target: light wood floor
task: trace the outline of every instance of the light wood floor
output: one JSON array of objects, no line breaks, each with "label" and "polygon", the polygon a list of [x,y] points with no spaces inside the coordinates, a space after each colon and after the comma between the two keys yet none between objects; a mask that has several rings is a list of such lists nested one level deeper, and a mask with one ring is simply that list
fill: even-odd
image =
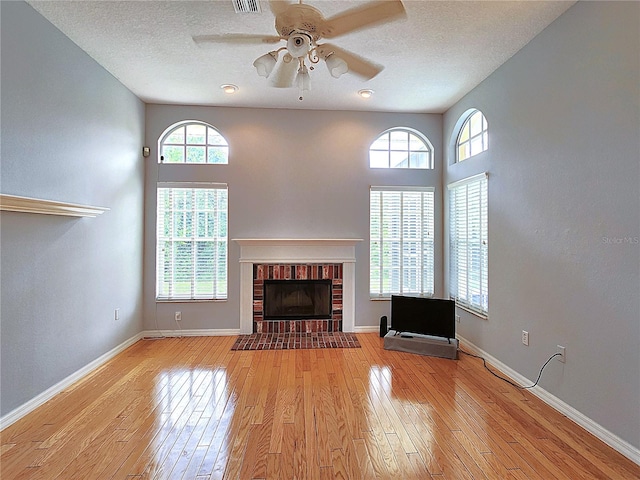
[{"label": "light wood floor", "polygon": [[13,479],[248,479],[533,479],[640,479],[640,468],[528,393],[518,390],[487,373],[478,359],[464,356],[455,361],[384,350],[377,334],[358,334],[363,348],[284,351],[230,351],[235,337],[180,338],[140,341],[81,381],[1,433],[1,479]]}]

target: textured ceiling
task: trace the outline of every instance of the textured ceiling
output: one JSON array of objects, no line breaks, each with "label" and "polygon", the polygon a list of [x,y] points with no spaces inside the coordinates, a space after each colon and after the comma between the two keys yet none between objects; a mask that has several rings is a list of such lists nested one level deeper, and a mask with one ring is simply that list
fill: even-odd
[{"label": "textured ceiling", "polygon": [[[274,18],[267,1],[260,0],[262,13],[235,13],[232,0],[174,1],[28,1],[31,5],[146,103],[256,107],[439,113],[445,111],[495,70],[574,3],[570,1],[449,1],[405,0],[407,18],[345,35],[332,40],[334,44],[386,67],[379,75],[368,81],[349,73],[334,80],[321,62],[311,73],[312,90],[299,102],[297,88],[281,89],[271,87],[268,80],[257,75],[252,63],[259,56],[270,50],[269,45],[235,45],[221,44],[198,46],[191,40],[194,35],[237,33],[275,35]],[[367,2],[355,1],[308,0],[308,4],[318,8],[326,18]],[[240,90],[234,95],[223,94],[220,84],[236,84]],[[367,101],[355,93],[363,88],[374,89],[375,95]]]}]

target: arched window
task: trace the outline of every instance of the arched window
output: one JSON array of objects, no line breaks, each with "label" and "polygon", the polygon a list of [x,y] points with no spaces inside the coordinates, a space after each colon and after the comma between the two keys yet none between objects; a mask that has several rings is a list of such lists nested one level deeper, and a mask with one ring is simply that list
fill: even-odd
[{"label": "arched window", "polygon": [[488,125],[486,119],[480,110],[474,110],[469,113],[460,130],[456,143],[456,162],[461,162],[488,149]]},{"label": "arched window", "polygon": [[429,140],[417,132],[406,128],[395,128],[383,132],[371,145],[369,151],[370,168],[399,168],[422,169],[433,169],[433,148]]},{"label": "arched window", "polygon": [[228,164],[228,156],[229,148],[226,139],[214,128],[207,124],[195,121],[186,121],[170,127],[161,137],[159,141],[160,163],[214,164]]}]

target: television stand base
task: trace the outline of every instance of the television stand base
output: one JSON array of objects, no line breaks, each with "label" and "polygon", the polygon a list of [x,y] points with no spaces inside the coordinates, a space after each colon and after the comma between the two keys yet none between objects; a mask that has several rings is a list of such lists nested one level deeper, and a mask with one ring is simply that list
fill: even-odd
[{"label": "television stand base", "polygon": [[384,348],[388,350],[392,350],[451,359],[457,359],[458,339],[447,339],[411,333],[403,335],[398,335],[395,330],[390,330],[384,337]]}]

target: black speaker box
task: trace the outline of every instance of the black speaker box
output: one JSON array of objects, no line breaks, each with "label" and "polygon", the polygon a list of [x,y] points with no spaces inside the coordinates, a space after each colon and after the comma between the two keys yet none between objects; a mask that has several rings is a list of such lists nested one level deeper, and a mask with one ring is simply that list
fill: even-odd
[{"label": "black speaker box", "polygon": [[380,338],[385,337],[385,336],[388,332],[387,316],[382,316],[380,319]]}]

